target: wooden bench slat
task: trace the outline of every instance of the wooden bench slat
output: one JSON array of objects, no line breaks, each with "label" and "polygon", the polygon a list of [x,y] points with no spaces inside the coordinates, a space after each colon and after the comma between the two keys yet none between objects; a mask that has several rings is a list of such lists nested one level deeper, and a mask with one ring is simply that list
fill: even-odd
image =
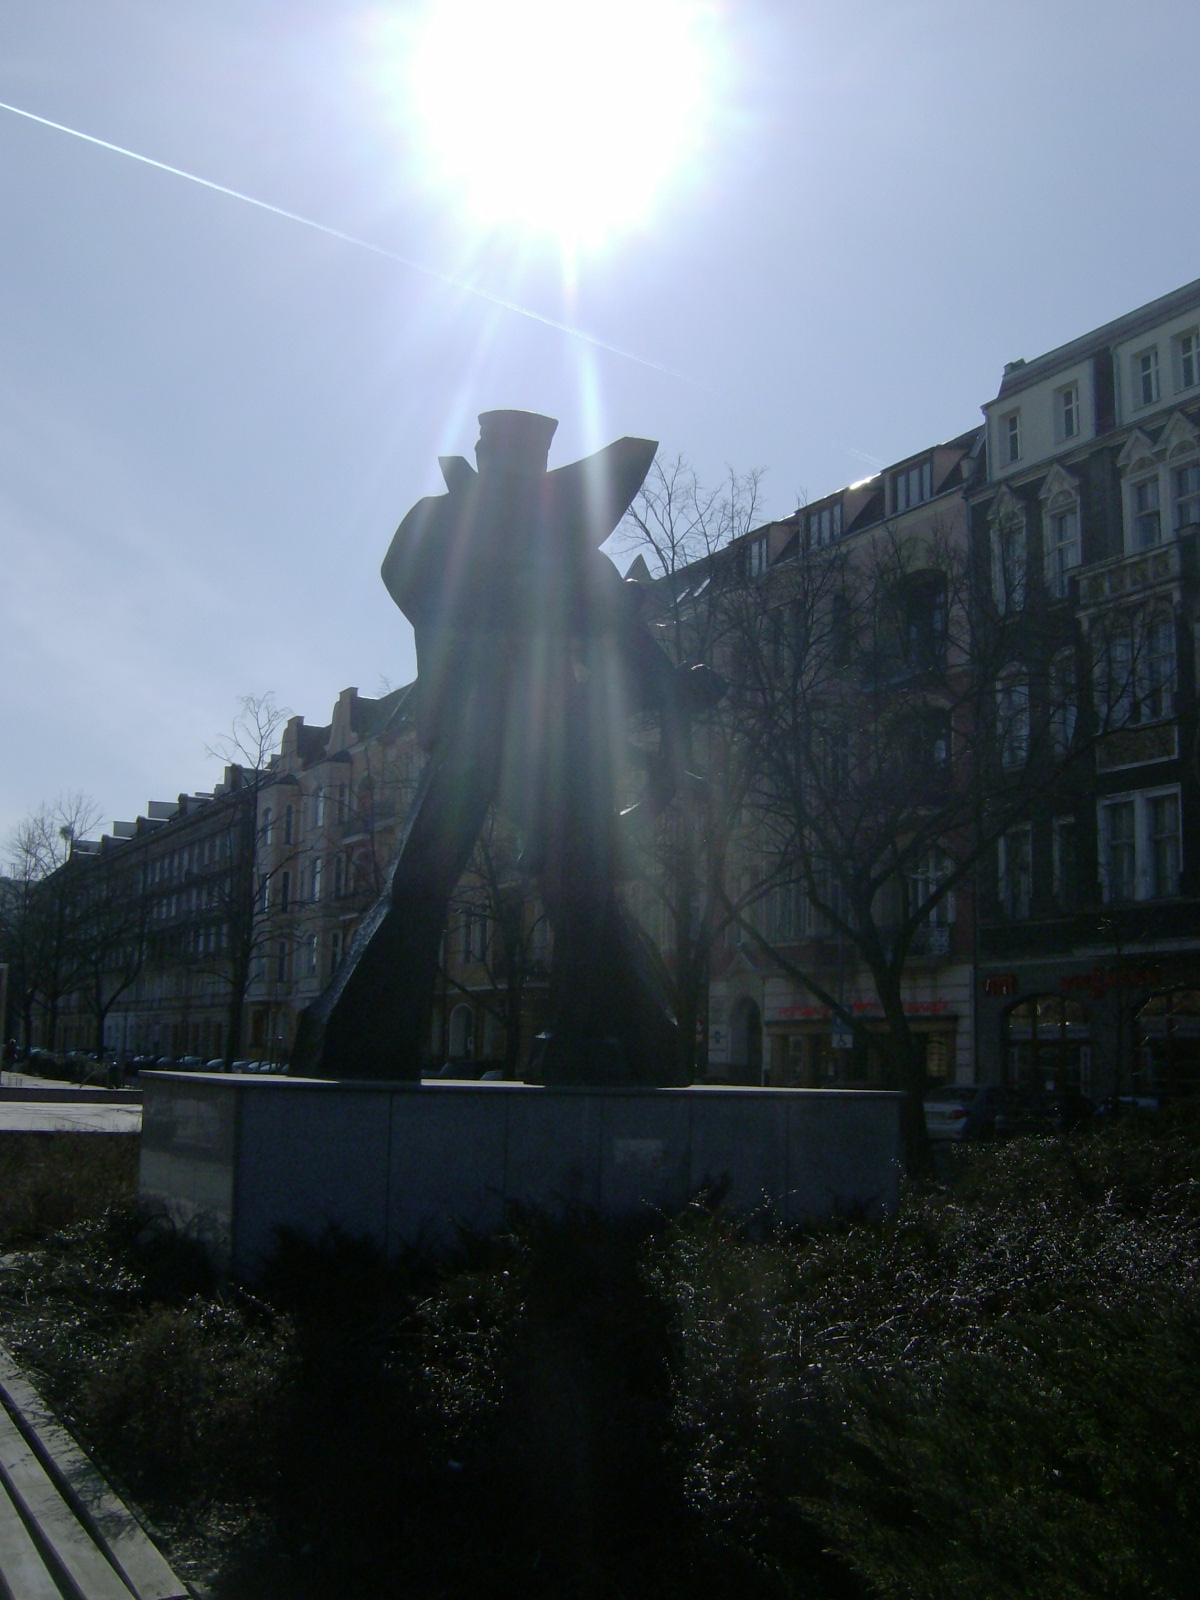
[{"label": "wooden bench slat", "polygon": [[0,1473],[11,1496],[29,1522],[33,1523],[55,1559],[76,1589],[80,1600],[129,1600],[132,1593],[70,1509],[6,1409],[0,1407]]},{"label": "wooden bench slat", "polygon": [[60,1424],[6,1350],[0,1345],[0,1395],[34,1430],[42,1459],[85,1524],[108,1553],[139,1600],[187,1600],[187,1589],[126,1507],[66,1429]]},{"label": "wooden bench slat", "polygon": [[0,1485],[0,1580],[11,1600],[46,1600],[59,1594],[58,1588],[48,1571],[18,1511],[5,1490]]}]

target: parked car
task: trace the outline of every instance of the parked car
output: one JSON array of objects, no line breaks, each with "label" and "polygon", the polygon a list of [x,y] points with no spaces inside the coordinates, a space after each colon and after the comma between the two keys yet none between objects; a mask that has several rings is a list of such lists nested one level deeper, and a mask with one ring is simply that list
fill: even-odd
[{"label": "parked car", "polygon": [[1008,1131],[1013,1099],[1007,1089],[997,1085],[948,1085],[932,1090],[924,1098],[924,1112],[927,1131],[931,1139],[958,1140],[995,1137]]}]

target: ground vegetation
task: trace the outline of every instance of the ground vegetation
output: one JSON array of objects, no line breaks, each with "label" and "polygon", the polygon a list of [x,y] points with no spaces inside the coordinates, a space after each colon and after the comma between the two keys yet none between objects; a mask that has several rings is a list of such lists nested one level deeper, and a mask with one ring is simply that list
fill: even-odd
[{"label": "ground vegetation", "polygon": [[163,1538],[179,1567],[216,1600],[356,1596],[712,1596],[719,1600],[949,1600],[967,1594],[1071,1600],[1179,1600],[1193,1591],[1200,1546],[1200,1139],[1194,1118],[1163,1114],[1123,1118],[1092,1134],[957,1151],[941,1180],[908,1187],[898,1215],[886,1222],[844,1219],[793,1233],[723,1217],[712,1195],[680,1214],[622,1227],[590,1216],[516,1216],[502,1238],[465,1240],[453,1259],[384,1261],[363,1241],[285,1239],[254,1293],[213,1280],[202,1256],[131,1205],[135,1141],[57,1134],[0,1144],[0,1333]]}]

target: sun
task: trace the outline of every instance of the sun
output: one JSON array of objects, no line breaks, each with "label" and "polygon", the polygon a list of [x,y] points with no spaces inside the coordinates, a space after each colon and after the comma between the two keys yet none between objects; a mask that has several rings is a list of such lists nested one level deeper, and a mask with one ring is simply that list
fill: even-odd
[{"label": "sun", "polygon": [[671,192],[686,185],[701,165],[722,62],[717,10],[710,0],[431,0],[408,24],[401,56],[382,51],[376,66],[390,78],[423,178],[475,221],[546,232],[570,248],[594,246],[647,222]]}]

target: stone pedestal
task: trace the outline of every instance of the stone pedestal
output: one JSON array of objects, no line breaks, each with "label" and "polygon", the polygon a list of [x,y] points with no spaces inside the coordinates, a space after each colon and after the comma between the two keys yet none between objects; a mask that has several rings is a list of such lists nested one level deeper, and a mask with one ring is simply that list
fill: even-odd
[{"label": "stone pedestal", "polygon": [[759,1210],[786,1224],[848,1211],[889,1213],[898,1203],[901,1170],[901,1096],[895,1093],[693,1086],[679,1089],[555,1088],[496,1082],[385,1083],[145,1072],[140,1190],[143,1201],[164,1206],[177,1222],[205,1238],[218,1261],[236,1276],[252,1280],[280,1225],[315,1235],[331,1224],[351,1234],[368,1236],[389,1252],[417,1243],[434,1250],[454,1244],[459,1224],[483,1233],[500,1229],[513,1202],[551,1209],[577,1205],[615,1216],[679,1208],[705,1186],[721,1186],[727,1208],[741,1214]]}]

